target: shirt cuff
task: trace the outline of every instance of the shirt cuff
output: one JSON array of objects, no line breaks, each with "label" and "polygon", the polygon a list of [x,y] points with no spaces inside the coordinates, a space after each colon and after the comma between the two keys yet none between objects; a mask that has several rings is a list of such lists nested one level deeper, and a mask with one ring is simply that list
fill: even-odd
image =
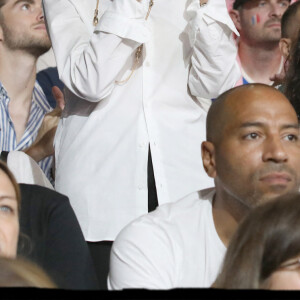
[{"label": "shirt cuff", "polygon": [[212,23],[218,22],[226,26],[239,37],[239,33],[236,28],[228,12],[225,0],[208,0],[207,4],[201,7],[199,0],[193,0],[187,8],[187,12],[189,21],[189,25],[191,30],[189,34],[191,46],[193,46],[195,42],[198,30],[203,30],[203,21],[208,26],[214,24]]},{"label": "shirt cuff", "polygon": [[129,39],[137,42],[142,44],[148,41],[150,36],[150,32],[146,25],[146,21],[143,19],[133,19],[127,18],[121,15],[111,12],[106,12],[101,18],[99,22],[95,28],[95,32],[100,31],[113,34],[125,39]]}]

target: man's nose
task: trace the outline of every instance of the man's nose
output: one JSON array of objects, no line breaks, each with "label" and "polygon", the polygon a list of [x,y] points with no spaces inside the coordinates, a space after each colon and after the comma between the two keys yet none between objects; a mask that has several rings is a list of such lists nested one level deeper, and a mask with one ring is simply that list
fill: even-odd
[{"label": "man's nose", "polygon": [[281,19],[282,16],[285,10],[280,4],[281,3],[271,3],[270,6],[270,16],[273,17],[277,17]]},{"label": "man's nose", "polygon": [[37,20],[40,21],[44,20],[44,14],[42,5],[40,2],[40,4],[37,8]]},{"label": "man's nose", "polygon": [[282,140],[280,137],[269,137],[265,142],[263,156],[263,161],[268,162],[268,161],[272,161],[278,163],[286,162],[288,159],[287,151],[286,150]]}]

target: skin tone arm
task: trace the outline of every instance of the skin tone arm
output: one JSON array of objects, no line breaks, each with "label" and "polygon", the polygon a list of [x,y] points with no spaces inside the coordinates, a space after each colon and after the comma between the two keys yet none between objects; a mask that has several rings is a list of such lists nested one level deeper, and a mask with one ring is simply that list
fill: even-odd
[{"label": "skin tone arm", "polygon": [[46,157],[54,154],[53,142],[58,122],[60,118],[62,110],[64,109],[64,96],[62,92],[58,87],[55,86],[51,89],[57,104],[55,109],[45,115],[43,122],[40,128],[36,139],[34,143],[28,148],[24,152],[28,155],[32,157],[36,162],[38,162]]}]

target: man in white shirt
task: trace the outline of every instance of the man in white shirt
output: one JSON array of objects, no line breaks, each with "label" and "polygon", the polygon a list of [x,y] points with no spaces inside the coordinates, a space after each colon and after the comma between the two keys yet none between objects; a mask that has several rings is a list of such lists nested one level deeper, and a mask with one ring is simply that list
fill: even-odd
[{"label": "man in white shirt", "polygon": [[[213,186],[213,182],[205,173],[202,166],[200,148],[205,136],[206,109],[219,94],[233,86],[241,75],[236,60],[237,51],[231,32],[237,32],[227,11],[225,0],[153,0],[103,0],[99,3],[95,0],[44,0],[44,9],[60,77],[66,87],[65,99],[66,105],[55,138],[56,172],[56,189],[69,197],[86,239],[91,248],[103,241],[113,241],[121,229],[135,218],[152,210],[159,204],[173,202],[200,189]],[[105,256],[98,247],[94,252],[100,259],[98,270],[105,270]]]},{"label": "man in white shirt", "polygon": [[281,17],[290,4],[290,0],[235,0],[233,4],[233,8],[230,12],[231,17],[240,34],[238,41],[238,55],[240,62],[243,78],[239,83],[244,84],[256,82],[258,83],[273,84],[272,78],[280,72],[283,66],[283,60],[279,48],[279,42],[281,35]]},{"label": "man in white shirt", "polygon": [[163,289],[186,287],[209,287],[216,279],[228,244],[240,221],[251,208],[282,195],[300,190],[300,150],[299,127],[296,113],[287,98],[275,88],[260,84],[251,84],[238,87],[223,94],[212,104],[207,117],[207,141],[202,143],[202,153],[203,165],[208,175],[215,180],[215,188],[203,190],[196,195],[192,194],[174,203],[162,205],[153,212],[139,218],[123,229],[116,239],[112,247],[108,284],[110,289],[136,288]]}]

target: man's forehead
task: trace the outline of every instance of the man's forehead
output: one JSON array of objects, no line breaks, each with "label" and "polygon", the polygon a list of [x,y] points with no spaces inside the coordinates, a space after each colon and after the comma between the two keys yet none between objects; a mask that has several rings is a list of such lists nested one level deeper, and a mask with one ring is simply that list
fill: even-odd
[{"label": "man's forehead", "polygon": [[245,88],[247,89],[237,91],[230,96],[225,106],[226,108],[226,117],[234,123],[255,122],[261,120],[269,121],[274,120],[278,122],[280,121],[286,123],[293,124],[297,123],[297,118],[296,113],[287,99],[278,91],[265,88]]}]

